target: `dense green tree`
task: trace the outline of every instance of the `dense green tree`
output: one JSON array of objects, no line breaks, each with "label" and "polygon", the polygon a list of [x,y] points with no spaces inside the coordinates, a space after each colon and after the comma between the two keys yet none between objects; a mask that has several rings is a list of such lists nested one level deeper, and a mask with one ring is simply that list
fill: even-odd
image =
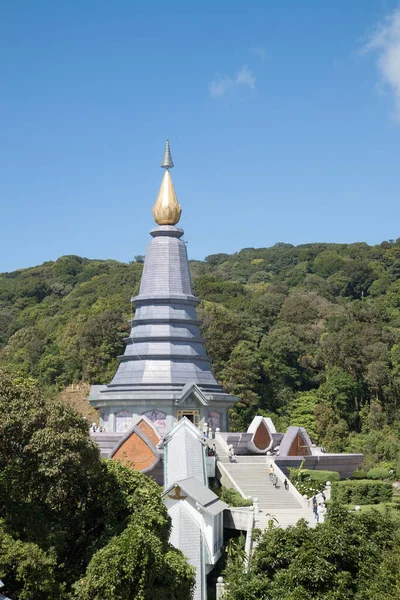
[{"label": "dense green tree", "polygon": [[213,362],[214,369],[217,375],[221,372],[229,358],[233,349],[244,336],[244,328],[239,316],[233,312],[225,308],[220,304],[209,302],[203,302],[199,311],[199,315],[202,320],[202,328],[203,334],[207,342],[207,347]]},{"label": "dense green tree", "polygon": [[[205,261],[192,261],[191,266],[195,293],[201,298],[199,317],[203,319],[202,331],[217,379],[236,391],[242,401],[231,411],[234,427],[245,428],[256,410],[269,415],[283,425],[295,421],[307,424],[328,449],[356,447],[365,453],[367,463],[394,454],[382,445],[380,430],[362,431],[362,415],[376,402],[382,407],[388,439],[393,440],[400,431],[399,401],[400,397],[400,281],[399,277],[400,249],[398,242],[389,240],[375,246],[364,244],[305,244],[298,246],[280,243],[268,248],[246,248],[232,255],[222,254],[208,256]],[[38,267],[0,274],[0,365],[14,375],[35,377],[47,386],[61,388],[75,381],[105,383],[111,380],[124,347],[123,339],[129,332],[128,319],[134,315],[129,298],[137,293],[143,266],[140,261],[130,264],[66,256]],[[397,464],[400,456],[390,459]]]},{"label": "dense green tree", "polygon": [[299,393],[291,404],[287,407],[287,412],[290,425],[304,427],[309,434],[313,443],[320,441],[320,433],[317,427],[315,417],[315,409],[319,401],[315,390],[311,390],[311,391]]},{"label": "dense green tree", "polygon": [[234,349],[220,376],[225,389],[232,394],[238,396],[241,401],[236,405],[235,409],[231,414],[230,426],[233,431],[243,431],[256,413],[260,402],[260,395],[262,375],[256,345],[248,341],[242,341]]},{"label": "dense green tree", "polygon": [[332,250],[327,250],[322,252],[317,255],[313,262],[313,271],[319,276],[324,277],[328,277],[339,271],[344,267],[345,259],[336,252]]},{"label": "dense green tree", "polygon": [[[399,544],[400,524],[397,513],[389,512],[383,514],[372,512],[360,515],[351,513],[337,506],[333,506],[325,523],[312,530],[301,520],[296,526],[285,529],[278,528],[266,530],[259,540],[248,569],[240,549],[229,554],[225,576],[227,584],[227,600],[282,600],[282,598],[296,600],[378,600],[380,592],[384,594],[380,597],[390,600],[398,598],[400,575],[396,568],[400,558]],[[377,581],[384,573],[388,578],[387,586],[381,581]]]},{"label": "dense green tree", "polygon": [[[190,597],[194,574],[182,554],[169,545],[170,522],[157,484],[141,473],[132,470],[115,461],[101,461],[96,444],[90,440],[87,422],[60,402],[46,399],[33,379],[14,379],[0,372],[0,409],[2,416],[0,427],[0,577],[4,582],[8,593],[16,600],[50,600],[76,598],[87,600],[108,597],[114,600],[144,600],[149,597],[144,590],[152,591],[154,597],[182,600]],[[161,594],[161,581],[165,591]]]}]

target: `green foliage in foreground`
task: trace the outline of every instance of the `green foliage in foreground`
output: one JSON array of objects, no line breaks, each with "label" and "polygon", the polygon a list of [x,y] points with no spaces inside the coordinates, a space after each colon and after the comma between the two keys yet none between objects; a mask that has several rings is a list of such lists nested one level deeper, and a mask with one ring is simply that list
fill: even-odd
[{"label": "green foliage in foreground", "polygon": [[332,500],[341,504],[355,504],[359,505],[368,504],[376,504],[384,502],[388,502],[392,499],[393,493],[393,488],[390,482],[363,480],[347,480],[332,483]]},{"label": "green foliage in foreground", "polygon": [[[241,399],[231,412],[231,426],[237,430],[244,430],[255,413],[271,416],[281,432],[289,425],[306,426],[313,441],[331,451],[363,452],[365,456],[364,469],[379,466],[400,473],[400,239],[372,246],[363,243],[347,244],[307,244],[295,247],[289,244],[278,244],[270,248],[246,248],[233,255],[221,254],[208,256],[204,262],[191,261],[195,293],[202,299],[198,315],[204,320],[203,333],[217,378],[226,388]],[[130,298],[137,292],[143,266],[141,256],[132,264],[65,256],[34,268],[0,274],[0,365],[14,375],[33,376],[46,386],[60,388],[73,382],[105,383],[110,381],[117,366],[117,356],[124,351],[123,339],[129,331],[128,320],[131,316]]]},{"label": "green foliage in foreground", "polygon": [[96,444],[91,441],[84,420],[64,405],[47,400],[42,396],[33,380],[14,380],[0,372],[0,528],[0,577],[5,584],[5,592],[15,600],[127,600],[173,599],[186,600],[191,596],[193,573],[182,554],[169,545],[170,522],[157,484],[142,474],[127,468],[116,461],[101,461]]},{"label": "green foliage in foreground", "polygon": [[381,513],[373,511],[363,514],[352,514],[340,507],[334,506],[330,509],[327,521],[313,529],[308,528],[304,521],[300,521],[296,526],[285,529],[275,528],[265,531],[258,544],[247,571],[243,553],[239,546],[237,554],[230,550],[225,576],[228,587],[227,600],[315,600],[397,600],[400,596],[400,515],[392,510]]}]

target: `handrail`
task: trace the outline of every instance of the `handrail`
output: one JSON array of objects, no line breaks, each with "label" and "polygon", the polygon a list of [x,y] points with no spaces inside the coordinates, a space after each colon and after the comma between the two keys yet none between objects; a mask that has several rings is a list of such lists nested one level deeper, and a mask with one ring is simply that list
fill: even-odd
[{"label": "handrail", "polygon": [[244,499],[248,499],[248,496],[246,496],[240,487],[236,482],[233,477],[226,468],[224,464],[220,461],[217,461],[216,466],[222,473],[222,474],[226,475],[229,480],[232,484],[234,488],[235,489],[236,489]]},{"label": "handrail", "polygon": [[215,436],[214,438],[216,442],[216,444],[219,444],[224,451],[225,451],[227,455],[228,453],[229,448],[227,442],[224,440],[219,431],[215,431]]},{"label": "handrail", "polygon": [[248,525],[246,539],[245,543],[246,561],[246,572],[249,568],[249,563],[251,555],[252,549],[252,542],[255,516],[254,515],[254,510],[250,510],[248,517]]}]

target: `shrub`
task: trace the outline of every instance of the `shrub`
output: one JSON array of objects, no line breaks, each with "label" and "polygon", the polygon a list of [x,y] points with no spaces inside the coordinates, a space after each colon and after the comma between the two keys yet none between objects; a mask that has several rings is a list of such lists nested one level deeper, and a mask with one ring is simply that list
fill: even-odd
[{"label": "shrub", "polygon": [[251,499],[247,499],[243,498],[239,492],[234,489],[222,486],[218,491],[218,494],[221,500],[230,506],[237,507],[242,507],[251,506],[253,503]]},{"label": "shrub", "polygon": [[336,481],[340,481],[340,473],[336,471],[320,470],[307,471],[307,472],[311,480],[325,484],[328,481],[332,482]]},{"label": "shrub", "polygon": [[327,480],[332,482],[340,480],[340,474],[335,471],[324,471],[310,470],[299,468],[300,469],[289,468],[290,476],[290,480],[292,483],[301,494],[311,497],[324,490]]},{"label": "shrub", "polygon": [[387,469],[383,467],[374,467],[376,468],[371,468],[367,473],[367,479],[378,480],[389,479],[391,478],[391,474],[388,469]]},{"label": "shrub", "polygon": [[332,483],[332,500],[342,504],[357,504],[361,505],[368,504],[377,504],[383,502],[387,502],[391,501],[393,492],[391,483],[379,481],[361,480],[346,480]]},{"label": "shrub", "polygon": [[357,470],[353,472],[352,478],[353,480],[357,480],[366,479],[367,477],[367,471],[361,470]]}]

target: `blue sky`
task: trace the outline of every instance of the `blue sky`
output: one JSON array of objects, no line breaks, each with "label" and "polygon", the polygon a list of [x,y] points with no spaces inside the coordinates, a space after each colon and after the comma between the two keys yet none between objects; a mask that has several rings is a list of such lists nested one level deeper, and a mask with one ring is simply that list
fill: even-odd
[{"label": "blue sky", "polygon": [[71,0],[62,3],[51,0],[3,0],[0,17],[0,272],[27,267],[68,254],[128,261],[145,250],[153,222],[151,212],[162,177],[161,162],[166,137],[170,138],[175,167],[171,173],[183,212],[181,221],[191,258],[202,259],[209,254],[271,245],[281,241],[296,244],[318,241],[335,242],[366,241],[371,244],[400,236],[400,3],[396,0],[306,0],[199,1]]}]

